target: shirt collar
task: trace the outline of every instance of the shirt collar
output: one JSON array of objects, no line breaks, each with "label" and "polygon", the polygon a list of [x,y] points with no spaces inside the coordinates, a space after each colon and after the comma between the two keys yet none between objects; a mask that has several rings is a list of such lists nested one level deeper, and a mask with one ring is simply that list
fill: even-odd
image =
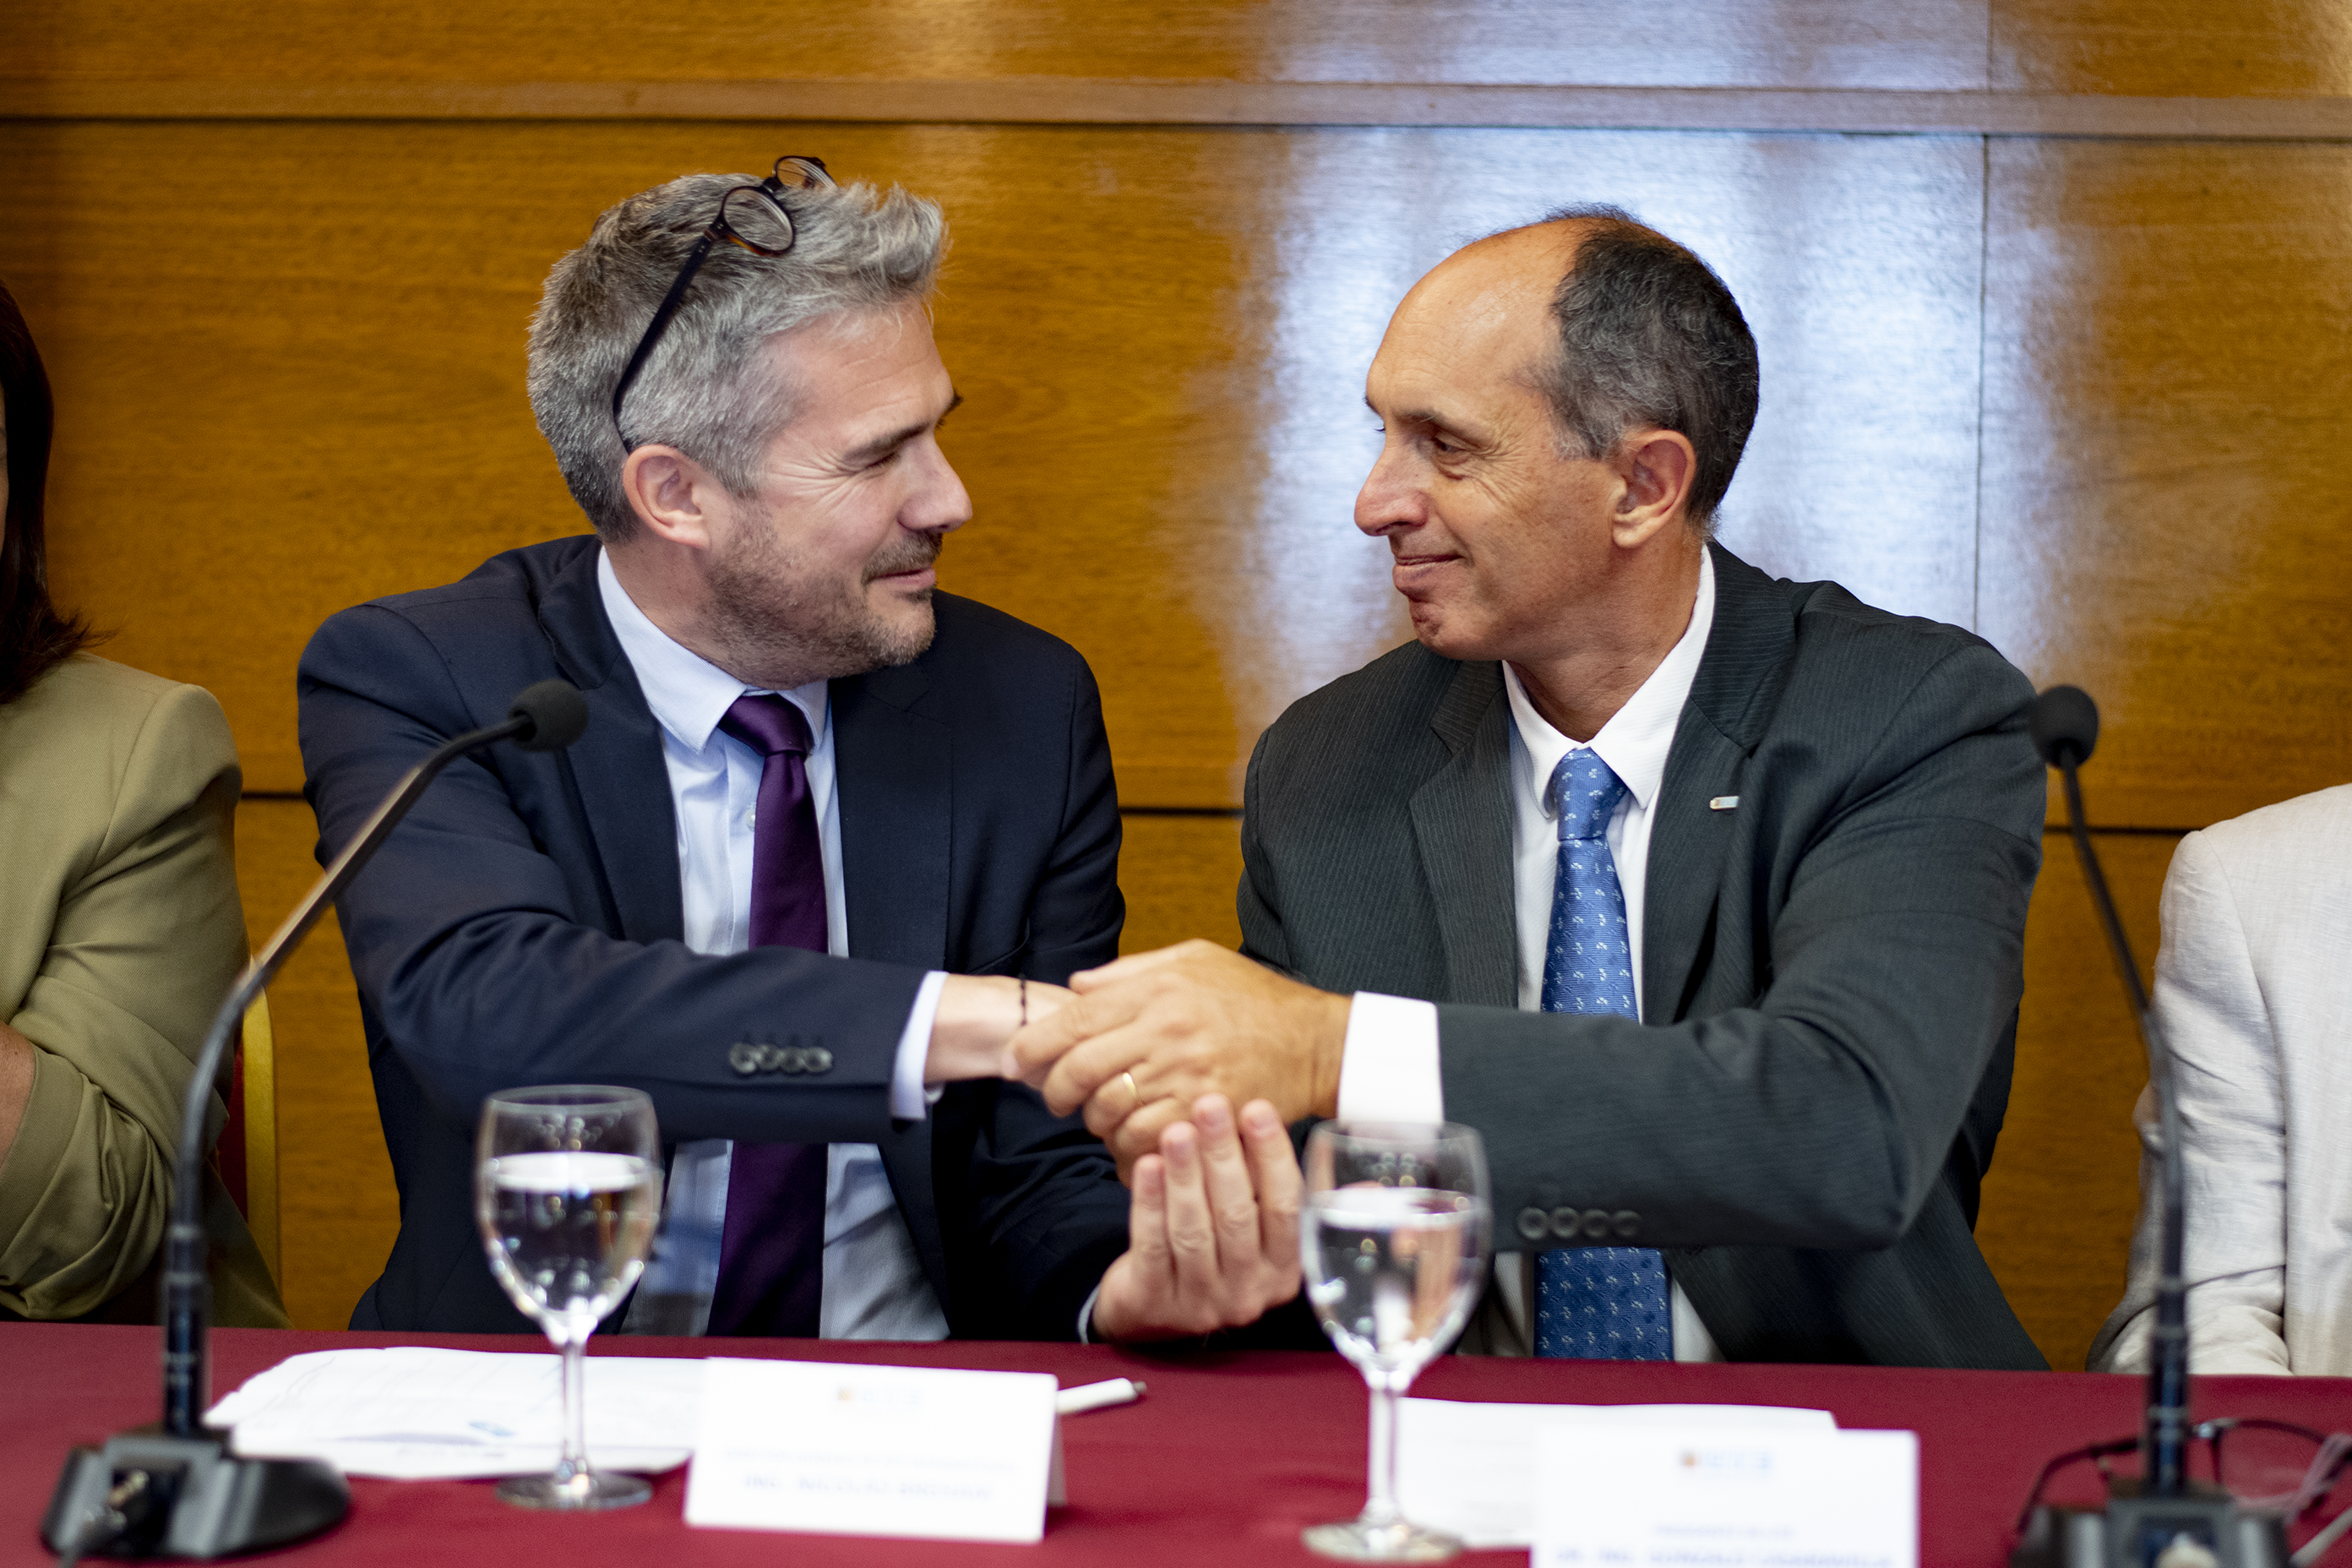
[{"label": "shirt collar", "polygon": [[[603,604],[656,722],[689,752],[702,752],[729,708],[744,694],[765,690],[749,686],[670,637],[650,620],[619,584],[606,551],[599,547],[596,574]],[[829,719],[828,682],[820,679],[782,693],[803,710],[815,744],[823,745]]]},{"label": "shirt collar", "polygon": [[1541,804],[1546,817],[1555,815],[1547,784],[1562,757],[1589,746],[1624,784],[1641,810],[1651,809],[1660,788],[1677,723],[1703,657],[1713,617],[1716,587],[1710,551],[1702,551],[1700,575],[1689,622],[1680,639],[1627,701],[1587,743],[1576,742],[1556,730],[1537,710],[1516,672],[1507,660],[1502,668],[1514,722],[1521,742],[1518,763],[1530,771],[1519,781]]}]

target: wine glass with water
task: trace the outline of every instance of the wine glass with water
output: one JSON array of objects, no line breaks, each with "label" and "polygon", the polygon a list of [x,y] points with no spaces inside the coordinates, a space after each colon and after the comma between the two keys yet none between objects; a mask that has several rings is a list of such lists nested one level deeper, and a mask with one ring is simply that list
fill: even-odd
[{"label": "wine glass with water", "polygon": [[640,1504],[652,1495],[642,1477],[592,1471],[584,1447],[584,1342],[640,1277],[659,1212],[662,1174],[658,1135],[652,1101],[639,1090],[595,1086],[558,1086],[505,1090],[485,1101],[477,1139],[476,1212],[493,1272],[519,1310],[537,1321],[562,1355],[562,1456],[552,1474],[509,1479],[498,1488],[499,1496],[518,1506],[556,1510],[600,1510]]},{"label": "wine glass with water", "polygon": [[1326,1121],[1314,1127],[1307,1141],[1301,1242],[1307,1296],[1335,1345],[1360,1370],[1371,1389],[1370,1476],[1366,1507],[1356,1520],[1316,1526],[1302,1532],[1305,1544],[1321,1555],[1360,1562],[1435,1562],[1464,1549],[1457,1538],[1405,1521],[1394,1500],[1397,1405],[1418,1372],[1459,1333],[1480,1293],[1489,1243],[1490,1217],[1484,1147],[1475,1131],[1453,1123],[1423,1125]]}]

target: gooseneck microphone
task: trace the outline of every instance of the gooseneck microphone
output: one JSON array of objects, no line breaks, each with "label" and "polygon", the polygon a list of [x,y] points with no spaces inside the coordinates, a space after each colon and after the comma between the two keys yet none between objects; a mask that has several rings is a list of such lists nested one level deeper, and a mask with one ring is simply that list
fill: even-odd
[{"label": "gooseneck microphone", "polygon": [[2030,710],[2030,736],[2043,763],[2061,772],[2071,837],[2147,1055],[2159,1115],[2161,1146],[2159,1267],[2147,1411],[2141,1437],[2142,1476],[2137,1484],[2119,1481],[2106,1510],[2038,1509],[2011,1560],[2014,1564],[2066,1564],[2068,1568],[2194,1561],[2231,1568],[2263,1568],[2286,1563],[2284,1531],[2275,1517],[2242,1511],[2229,1496],[2190,1484],[2185,1461],[2189,1436],[2189,1344],[2184,1274],[2185,1201],[2180,1119],[2169,1051],[2152,1009],[2088,831],[2077,769],[2093,755],[2099,731],[2098,708],[2087,693],[2074,686],[2057,686],[2039,694]]},{"label": "gooseneck microphone", "polygon": [[245,969],[223,1002],[205,1037],[188,1085],[174,1166],[174,1190],[163,1271],[163,1396],[161,1426],[118,1435],[101,1448],[74,1448],[44,1521],[44,1536],[53,1551],[70,1556],[91,1554],[209,1558],[287,1543],[332,1525],[348,1511],[348,1487],[332,1468],[311,1461],[240,1459],[229,1456],[224,1437],[201,1426],[209,1400],[207,1237],[200,1186],[204,1128],[211,1089],[245,1015],[264,988],[448,763],[503,740],[532,752],[559,751],[577,740],[588,722],[587,704],[575,687],[547,679],[516,696],[504,721],[446,741],[407,772]]},{"label": "gooseneck microphone", "polygon": [[2080,688],[2059,685],[2039,695],[2032,708],[2030,733],[2044,763],[2061,771],[2072,838],[2146,1049],[2159,1110],[2161,1147],[2159,1268],[2147,1407],[2143,1434],[2144,1488],[2150,1496],[2177,1497],[2186,1489],[2188,1342],[2184,1282],[2185,1197],[2179,1112],[2169,1056],[2088,833],[2077,770],[2095,751],[2099,725],[2096,705]]}]

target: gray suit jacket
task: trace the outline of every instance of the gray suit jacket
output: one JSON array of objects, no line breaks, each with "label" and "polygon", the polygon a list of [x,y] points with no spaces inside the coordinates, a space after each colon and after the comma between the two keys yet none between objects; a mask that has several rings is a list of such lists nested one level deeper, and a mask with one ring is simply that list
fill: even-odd
[{"label": "gray suit jacket", "polygon": [[2008,1307],[1971,1236],[1979,1186],[2005,1110],[2046,785],[2025,731],[2030,683],[1969,633],[1870,608],[1834,584],[1779,582],[1716,547],[1717,607],[1706,653],[1676,730],[1653,826],[1644,922],[1645,1023],[1518,1011],[1508,768],[1510,718],[1497,664],[1453,662],[1410,644],[1296,703],[1262,738],[1248,772],[1239,908],[1248,953],[1312,984],[1438,1001],[1446,1114],[1482,1131],[1491,1163],[1498,1248],[1540,1248],[1576,1239],[1656,1247],[1729,1359],[2020,1368],[2046,1364]]}]

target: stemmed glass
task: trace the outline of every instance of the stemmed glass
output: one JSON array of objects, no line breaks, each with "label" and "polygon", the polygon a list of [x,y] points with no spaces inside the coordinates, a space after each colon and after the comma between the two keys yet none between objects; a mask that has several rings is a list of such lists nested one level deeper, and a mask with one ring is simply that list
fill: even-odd
[{"label": "stemmed glass", "polygon": [[1480,1293],[1489,1243],[1490,1217],[1484,1146],[1475,1130],[1452,1123],[1422,1125],[1325,1121],[1313,1128],[1307,1142],[1301,1246],[1307,1298],[1328,1335],[1364,1376],[1371,1390],[1369,1500],[1358,1519],[1307,1528],[1303,1542],[1319,1555],[1357,1562],[1437,1562],[1463,1550],[1461,1540],[1407,1521],[1396,1507],[1395,1445],[1398,1403],[1418,1372],[1459,1333]]},{"label": "stemmed glass", "polygon": [[662,1165],[654,1109],[647,1096],[635,1089],[593,1086],[557,1086],[505,1090],[485,1101],[477,1137],[476,1213],[492,1270],[520,1310],[537,1321],[562,1356],[562,1454],[551,1475],[511,1478],[497,1488],[499,1497],[517,1506],[553,1510],[604,1510],[647,1501],[653,1489],[640,1477],[592,1471],[584,1447],[584,1342],[641,1275],[660,1207]]}]

